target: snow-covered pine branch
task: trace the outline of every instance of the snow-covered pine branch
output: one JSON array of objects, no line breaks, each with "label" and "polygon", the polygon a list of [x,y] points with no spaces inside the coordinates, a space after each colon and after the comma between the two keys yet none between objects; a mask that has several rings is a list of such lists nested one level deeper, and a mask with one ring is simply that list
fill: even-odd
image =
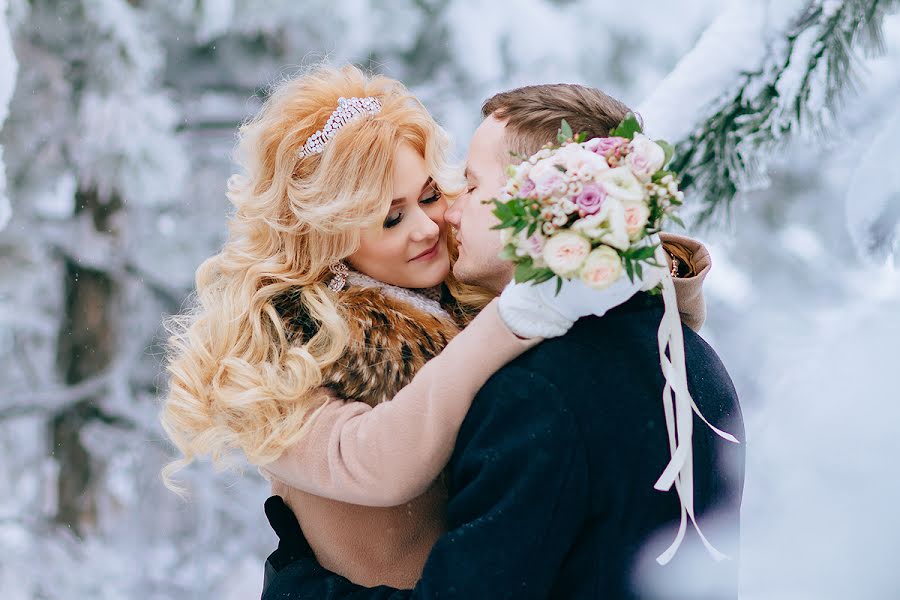
[{"label": "snow-covered pine branch", "polygon": [[665,136],[677,144],[673,167],[684,174],[683,188],[691,190],[700,221],[707,220],[723,208],[727,212],[736,193],[768,186],[767,163],[781,145],[797,134],[816,140],[822,140],[832,127],[843,96],[859,82],[855,71],[858,49],[874,54],[882,49],[881,26],[885,15],[900,7],[900,0],[815,0],[801,3],[735,3],[714,22],[695,47],[639,109],[651,134]]},{"label": "snow-covered pine branch", "polygon": [[[18,69],[16,59],[12,48],[9,29],[6,18],[7,4],[6,0],[0,0],[0,128],[1,130],[9,111],[9,106],[15,84]],[[0,145],[0,231],[5,227],[11,216],[11,208],[9,200],[6,194],[6,181],[5,168],[3,160],[3,147]]]}]

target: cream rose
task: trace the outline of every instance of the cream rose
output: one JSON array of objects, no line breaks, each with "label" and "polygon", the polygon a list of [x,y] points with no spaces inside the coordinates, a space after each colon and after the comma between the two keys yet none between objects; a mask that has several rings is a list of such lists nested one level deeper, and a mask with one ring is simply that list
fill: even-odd
[{"label": "cream rose", "polygon": [[585,237],[570,231],[562,231],[552,237],[544,243],[543,253],[544,263],[556,274],[562,277],[568,277],[578,272],[585,259],[591,251],[591,244]]},{"label": "cream rose", "polygon": [[665,160],[665,152],[661,146],[644,135],[639,133],[634,136],[630,144],[630,151],[625,160],[626,164],[639,179],[644,182],[650,181],[652,175],[658,171],[664,166]]},{"label": "cream rose", "polygon": [[645,227],[649,218],[650,212],[649,207],[642,201],[628,201],[622,203],[624,211],[625,223],[625,227],[629,240],[635,241],[641,238]]},{"label": "cream rose", "polygon": [[598,179],[602,184],[608,195],[623,201],[636,201],[643,200],[645,195],[645,190],[643,184],[634,176],[629,167],[617,167],[604,172],[599,175]]},{"label": "cream rose", "polygon": [[605,289],[617,281],[622,274],[623,270],[620,256],[610,246],[601,246],[591,251],[587,257],[580,271],[580,279],[588,286],[597,290]]}]

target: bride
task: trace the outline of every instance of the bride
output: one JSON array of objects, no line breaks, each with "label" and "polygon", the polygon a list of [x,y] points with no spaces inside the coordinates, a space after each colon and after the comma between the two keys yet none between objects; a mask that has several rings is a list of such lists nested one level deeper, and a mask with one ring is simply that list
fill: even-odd
[{"label": "bride", "polygon": [[[241,127],[235,159],[245,172],[229,181],[228,197],[235,207],[224,248],[197,268],[194,308],[169,321],[168,391],[161,414],[162,425],[182,456],[163,470],[165,484],[180,491],[171,476],[202,455],[219,462],[235,449],[260,468],[297,516],[321,565],[359,584],[411,588],[418,580],[431,547],[445,529],[446,490],[440,474],[452,454],[456,434],[476,392],[494,372],[541,340],[518,338],[503,321],[493,296],[454,280],[450,271],[456,248],[443,213],[464,188],[460,174],[447,163],[448,138],[423,107],[398,81],[347,68],[321,67],[277,85],[258,114]],[[679,295],[697,298],[702,278],[676,280]],[[599,295],[582,314],[611,308]],[[682,318],[696,323],[703,316],[687,313]]]}]

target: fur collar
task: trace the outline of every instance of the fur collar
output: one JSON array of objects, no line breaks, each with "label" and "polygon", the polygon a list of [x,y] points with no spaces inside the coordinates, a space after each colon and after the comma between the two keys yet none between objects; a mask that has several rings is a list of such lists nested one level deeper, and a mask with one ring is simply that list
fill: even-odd
[{"label": "fur collar", "polygon": [[[336,362],[322,367],[323,385],[331,389],[340,398],[365,402],[373,406],[391,398],[414,377],[427,361],[436,356],[459,331],[460,327],[434,297],[430,298],[418,291],[388,285],[351,271],[346,288],[337,293],[337,307],[349,326],[350,339],[343,356]],[[291,293],[274,303],[283,319],[292,343],[305,343],[318,330],[294,294],[294,301],[290,301]]]}]

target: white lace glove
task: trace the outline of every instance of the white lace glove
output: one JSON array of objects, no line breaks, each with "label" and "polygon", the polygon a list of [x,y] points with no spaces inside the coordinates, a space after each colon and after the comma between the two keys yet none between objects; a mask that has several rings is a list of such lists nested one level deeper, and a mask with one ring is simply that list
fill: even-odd
[{"label": "white lace glove", "polygon": [[[579,279],[565,280],[557,296],[556,291],[557,281],[553,279],[540,284],[510,282],[501,294],[498,307],[501,317],[508,327],[519,337],[528,338],[538,337],[549,338],[564,335],[579,318],[591,315],[602,316],[611,309],[625,302],[642,289],[649,289],[649,282],[636,278],[633,283],[624,274],[611,286],[603,290],[596,290],[587,286]],[[646,279],[654,279],[656,275],[649,277],[644,272]]]}]

